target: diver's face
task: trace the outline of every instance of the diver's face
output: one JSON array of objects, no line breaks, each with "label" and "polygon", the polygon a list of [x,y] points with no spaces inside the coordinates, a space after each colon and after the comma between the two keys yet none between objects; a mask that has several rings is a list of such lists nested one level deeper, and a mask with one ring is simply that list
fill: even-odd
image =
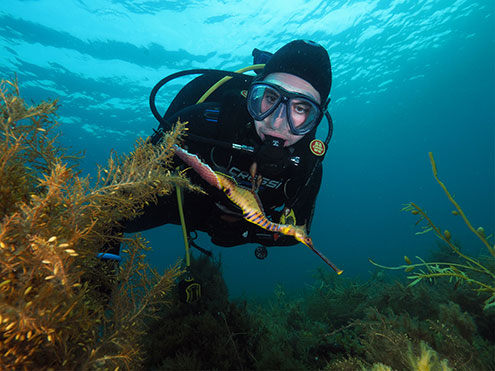
[{"label": "diver's face", "polygon": [[[296,135],[291,133],[287,117],[287,114],[285,104],[280,104],[280,107],[277,109],[270,115],[261,121],[255,121],[255,127],[258,134],[263,142],[266,136],[271,136],[281,139],[284,143],[284,147],[290,146],[302,139],[304,135]],[[297,76],[286,73],[271,73],[262,81],[275,84],[290,92],[300,93],[306,95],[321,104],[321,100],[320,95],[316,89],[307,81]]]}]

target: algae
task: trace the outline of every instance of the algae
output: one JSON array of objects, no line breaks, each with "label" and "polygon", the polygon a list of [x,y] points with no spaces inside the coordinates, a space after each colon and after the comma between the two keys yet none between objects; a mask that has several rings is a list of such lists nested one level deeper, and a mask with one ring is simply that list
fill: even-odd
[{"label": "algae", "polygon": [[406,255],[404,258],[407,264],[394,267],[388,267],[380,265],[369,259],[372,264],[383,269],[396,270],[403,270],[410,274],[407,278],[412,280],[409,286],[413,286],[424,280],[432,282],[439,278],[446,278],[457,286],[467,283],[484,301],[484,310],[495,309],[495,246],[490,240],[494,235],[486,236],[484,228],[480,227],[475,229],[461,207],[438,176],[437,166],[431,151],[429,155],[434,177],[443,190],[455,209],[452,213],[461,217],[469,229],[479,240],[487,250],[488,254],[474,257],[463,252],[460,246],[452,241],[452,233],[446,229],[442,231],[433,221],[421,207],[412,202],[406,204],[402,211],[409,212],[419,218],[415,225],[421,225],[422,231],[416,233],[417,235],[432,232],[449,248],[457,260],[428,262],[417,256],[420,263],[414,264]]},{"label": "algae", "polygon": [[[146,327],[144,319],[153,314],[157,306],[167,301],[167,294],[182,271],[178,263],[160,275],[145,262],[145,252],[148,248],[145,240],[139,236],[128,238],[117,235],[113,232],[122,220],[139,214],[144,205],[169,192],[177,185],[187,187],[189,183],[181,174],[174,174],[169,168],[173,154],[171,146],[179,140],[184,131],[184,123],[178,123],[161,144],[154,147],[142,140],[138,141],[132,153],[126,156],[111,155],[106,166],[100,168],[94,183],[79,174],[76,159],[58,144],[56,115],[57,101],[50,101],[29,105],[22,99],[17,81],[2,80],[0,86],[0,369],[105,369],[112,368],[137,369],[143,359],[140,338]],[[96,257],[110,241],[121,241],[123,262],[120,267],[102,261]]]}]

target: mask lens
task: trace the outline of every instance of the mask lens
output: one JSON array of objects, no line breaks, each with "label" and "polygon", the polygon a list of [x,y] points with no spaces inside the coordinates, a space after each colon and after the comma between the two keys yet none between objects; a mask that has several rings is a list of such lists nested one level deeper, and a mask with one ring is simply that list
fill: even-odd
[{"label": "mask lens", "polygon": [[304,134],[310,131],[318,122],[320,115],[320,109],[316,106],[314,102],[301,98],[294,98],[289,101],[290,105],[289,123],[293,134],[300,135]]},{"label": "mask lens", "polygon": [[259,120],[263,119],[273,112],[280,102],[281,96],[276,90],[268,86],[264,85],[254,85],[251,89],[249,93],[248,100],[248,109],[251,114],[255,119]]}]

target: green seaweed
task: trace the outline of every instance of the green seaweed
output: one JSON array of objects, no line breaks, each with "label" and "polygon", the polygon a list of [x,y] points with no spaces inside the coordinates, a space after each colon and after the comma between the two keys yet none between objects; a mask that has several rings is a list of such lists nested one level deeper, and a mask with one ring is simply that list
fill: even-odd
[{"label": "green seaweed", "polygon": [[196,369],[251,369],[255,368],[257,350],[263,329],[255,319],[249,316],[245,303],[233,303],[228,300],[227,288],[222,276],[220,262],[204,256],[195,257],[191,256],[190,274],[201,284],[201,297],[195,303],[184,303],[180,301],[178,292],[173,296],[171,305],[162,308],[149,323],[149,331],[145,338],[145,347],[147,355],[147,359],[145,364],[147,369],[171,369],[175,370]]},{"label": "green seaweed", "polygon": [[432,232],[450,248],[460,262],[444,261],[428,262],[417,256],[420,263],[413,264],[406,255],[405,260],[407,264],[394,267],[387,267],[376,263],[369,259],[372,264],[383,269],[402,270],[411,274],[407,277],[413,281],[408,285],[413,286],[424,280],[434,281],[439,278],[447,278],[457,286],[461,284],[467,284],[484,299],[484,310],[495,309],[495,248],[489,241],[492,236],[486,236],[484,227],[474,228],[462,209],[450,193],[445,185],[438,177],[437,167],[431,152],[429,154],[434,177],[445,193],[449,200],[455,207],[453,214],[461,217],[469,229],[481,242],[487,250],[488,255],[476,258],[463,252],[459,246],[452,241],[451,232],[445,229],[443,233],[422,208],[412,202],[406,204],[402,211],[406,211],[420,218],[415,224],[426,223],[422,227],[422,231],[415,234],[421,234]]},{"label": "green seaweed", "polygon": [[[268,332],[264,340],[273,345],[276,358],[279,343],[285,350],[285,360],[305,369],[350,370],[392,369],[417,370],[419,364],[424,370],[473,369],[493,369],[495,365],[493,355],[495,348],[492,333],[479,331],[480,326],[493,327],[495,323],[489,312],[482,310],[482,304],[476,298],[476,294],[466,288],[454,288],[446,282],[433,285],[423,283],[410,287],[398,282],[389,281],[384,276],[377,282],[375,275],[366,283],[351,279],[345,281],[337,280],[326,272],[319,270],[315,276],[315,284],[310,286],[303,296],[289,297],[281,287],[277,289],[275,295],[277,301],[265,309],[265,313],[255,312],[265,324]],[[284,363],[272,363],[262,369],[289,367]],[[467,302],[472,304],[466,306],[473,314],[462,308]]]}]

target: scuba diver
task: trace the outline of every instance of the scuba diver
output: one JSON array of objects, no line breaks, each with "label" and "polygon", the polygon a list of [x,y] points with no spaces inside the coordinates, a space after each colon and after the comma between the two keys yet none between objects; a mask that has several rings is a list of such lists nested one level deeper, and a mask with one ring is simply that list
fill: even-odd
[{"label": "scuba diver", "polygon": [[[234,178],[238,184],[250,188],[254,185],[252,168],[255,163],[256,178],[261,180],[258,185],[257,193],[268,219],[276,223],[304,225],[309,233],[316,200],[322,177],[322,161],[332,133],[332,121],[327,109],[332,79],[330,59],[326,50],[314,41],[296,40],[287,44],[273,54],[253,49],[254,64],[265,63],[264,68],[255,75],[214,70],[197,70],[183,71],[165,78],[153,88],[150,98],[151,110],[160,123],[159,127],[149,139],[153,144],[159,143],[165,133],[178,120],[187,122],[188,131],[181,146],[197,156],[212,169]],[[251,243],[260,244],[255,253],[259,259],[266,257],[266,247],[295,245],[299,242],[293,237],[271,232],[245,220],[239,209],[220,191],[210,186],[196,173],[188,172],[192,183],[200,185],[208,194],[185,191],[180,202],[174,195],[164,196],[146,207],[143,214],[125,222],[124,232],[137,232],[170,223],[181,224],[179,209],[183,207],[183,212],[188,231],[200,231],[208,233],[215,245],[228,247]],[[175,78],[191,74],[201,74],[182,88],[162,117],[155,106],[155,98],[160,88]],[[325,117],[329,125],[327,138],[324,142],[315,138],[317,127]],[[226,76],[230,76],[221,85],[211,90],[205,100],[203,94]],[[176,156],[175,164],[183,164]]]},{"label": "scuba diver", "polygon": [[[296,245],[300,240],[316,253],[339,274],[343,273],[301,236],[308,235],[322,178],[322,162],[333,131],[332,118],[327,110],[332,79],[330,59],[326,50],[314,41],[296,40],[285,45],[274,54],[253,49],[254,65],[236,72],[199,69],[178,72],[163,79],[153,88],[150,97],[151,111],[160,124],[148,140],[153,144],[159,143],[178,120],[187,123],[188,130],[180,147],[203,168],[207,167],[211,174],[220,174],[246,188],[255,189],[263,224],[252,222],[253,213],[249,217],[229,198],[229,194],[213,186],[194,171],[187,173],[191,181],[205,190],[206,194],[176,188],[177,196],[170,194],[158,198],[156,203],[149,203],[140,215],[133,219],[122,221],[123,228],[119,232],[133,233],[167,224],[182,225],[186,249],[186,276],[178,285],[181,300],[188,303],[196,302],[201,296],[201,284],[194,280],[191,270],[189,244],[211,257],[211,252],[194,243],[196,231],[206,232],[216,246],[228,247],[252,243],[258,244],[254,253],[259,260],[267,256],[267,247]],[[155,101],[158,91],[167,83],[178,77],[200,74],[182,88],[163,115],[158,112]],[[112,271],[118,265],[120,245],[112,244],[97,256],[106,262],[102,264]],[[329,125],[326,138],[323,142],[315,137],[318,126],[323,119]],[[265,227],[275,224],[298,230],[299,235],[288,235]],[[177,149],[173,166],[184,166],[183,158]],[[249,69],[255,70],[256,76],[242,73]]]},{"label": "scuba diver", "polygon": [[[332,80],[331,64],[327,51],[319,44],[306,40],[295,40],[285,45],[274,54],[253,49],[254,65],[236,72],[200,69],[177,72],[161,80],[152,90],[150,96],[151,111],[160,124],[148,140],[153,144],[159,143],[178,120],[187,123],[188,129],[181,146],[188,154],[195,155],[199,163],[208,165],[211,173],[217,172],[234,179],[237,184],[256,191],[266,223],[300,226],[308,235],[322,178],[322,162],[333,131],[332,118],[327,110]],[[259,260],[268,256],[266,247],[295,245],[299,241],[294,236],[269,230],[247,220],[241,209],[232,202],[225,193],[205,181],[197,172],[192,171],[187,174],[193,184],[200,185],[207,194],[177,189],[177,196],[170,194],[158,198],[156,203],[150,203],[137,218],[122,221],[123,229],[119,232],[134,233],[166,224],[182,225],[186,248],[186,277],[178,284],[182,301],[191,303],[197,301],[201,294],[201,285],[194,280],[190,267],[189,244],[211,257],[211,252],[194,243],[196,231],[206,232],[216,246],[228,247],[252,243],[259,244],[254,253]],[[199,75],[182,88],[163,115],[158,112],[155,101],[156,95],[165,84],[180,76]],[[97,256],[113,267],[112,260],[118,265],[120,246],[113,245]],[[325,141],[316,139],[317,127],[324,119],[329,126]],[[338,274],[343,273],[309,244],[300,239],[332,267]],[[183,160],[176,151],[173,165],[185,167]],[[253,69],[256,75],[241,73]]]}]

